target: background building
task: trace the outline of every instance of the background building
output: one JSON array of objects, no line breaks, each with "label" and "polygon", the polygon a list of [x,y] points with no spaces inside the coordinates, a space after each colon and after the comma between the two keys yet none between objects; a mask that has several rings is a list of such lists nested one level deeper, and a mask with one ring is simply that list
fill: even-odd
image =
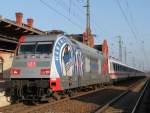
[{"label": "background building", "polygon": [[5,18],[1,16],[0,17],[0,79],[9,79],[9,71],[12,64],[13,57],[14,55],[14,51],[18,42],[19,38],[24,35],[41,35],[47,33],[45,32],[33,27],[33,19],[29,18],[28,20],[27,18],[27,22],[26,24],[22,23],[23,18],[23,14],[19,12],[17,12],[16,15],[16,21],[13,21]]}]

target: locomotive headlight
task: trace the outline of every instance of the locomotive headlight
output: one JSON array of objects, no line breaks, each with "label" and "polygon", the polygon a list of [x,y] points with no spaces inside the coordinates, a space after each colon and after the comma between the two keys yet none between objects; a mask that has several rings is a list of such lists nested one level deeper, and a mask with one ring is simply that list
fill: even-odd
[{"label": "locomotive headlight", "polygon": [[20,69],[11,69],[10,74],[15,76],[16,75],[20,75],[21,71]]},{"label": "locomotive headlight", "polygon": [[40,75],[50,75],[50,69],[48,68],[43,68],[42,70],[41,68]]}]

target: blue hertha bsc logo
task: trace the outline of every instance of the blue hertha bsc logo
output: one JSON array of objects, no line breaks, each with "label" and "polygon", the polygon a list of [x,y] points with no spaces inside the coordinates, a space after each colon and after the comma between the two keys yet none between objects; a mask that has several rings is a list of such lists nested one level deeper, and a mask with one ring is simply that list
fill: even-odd
[{"label": "blue hertha bsc logo", "polygon": [[[70,62],[72,58],[72,53],[74,53],[70,50],[72,50],[71,43],[69,40],[66,39],[68,38],[62,37],[60,38],[59,38],[56,42],[54,50],[54,55],[56,68],[59,75],[60,76],[62,76],[64,73],[64,68],[63,68],[65,63],[65,65],[68,64],[69,60]],[[65,68],[66,70],[66,67]]]}]

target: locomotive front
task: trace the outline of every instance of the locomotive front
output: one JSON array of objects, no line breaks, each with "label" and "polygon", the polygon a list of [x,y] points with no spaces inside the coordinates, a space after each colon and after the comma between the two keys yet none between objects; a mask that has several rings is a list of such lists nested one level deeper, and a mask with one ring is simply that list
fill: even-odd
[{"label": "locomotive front", "polygon": [[10,72],[12,84],[11,93],[11,97],[12,101],[21,100],[40,100],[49,94],[50,94],[49,84],[50,74],[51,70],[50,69],[52,56],[52,52],[55,38],[51,37],[33,36],[31,37],[22,37],[20,38],[15,57],[14,56],[12,67]]}]

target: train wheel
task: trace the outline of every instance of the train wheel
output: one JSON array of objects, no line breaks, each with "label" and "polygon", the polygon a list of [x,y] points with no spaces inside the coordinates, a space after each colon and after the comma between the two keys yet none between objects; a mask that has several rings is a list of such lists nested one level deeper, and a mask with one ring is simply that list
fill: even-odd
[{"label": "train wheel", "polygon": [[40,102],[44,103],[47,102],[48,102],[48,97],[47,99],[46,95],[43,95],[40,100]]},{"label": "train wheel", "polygon": [[56,100],[60,100],[61,98],[61,96],[56,92],[53,93],[53,98]]},{"label": "train wheel", "polygon": [[66,91],[68,92],[68,96],[71,97],[74,95],[74,91],[72,90],[71,90]]}]

